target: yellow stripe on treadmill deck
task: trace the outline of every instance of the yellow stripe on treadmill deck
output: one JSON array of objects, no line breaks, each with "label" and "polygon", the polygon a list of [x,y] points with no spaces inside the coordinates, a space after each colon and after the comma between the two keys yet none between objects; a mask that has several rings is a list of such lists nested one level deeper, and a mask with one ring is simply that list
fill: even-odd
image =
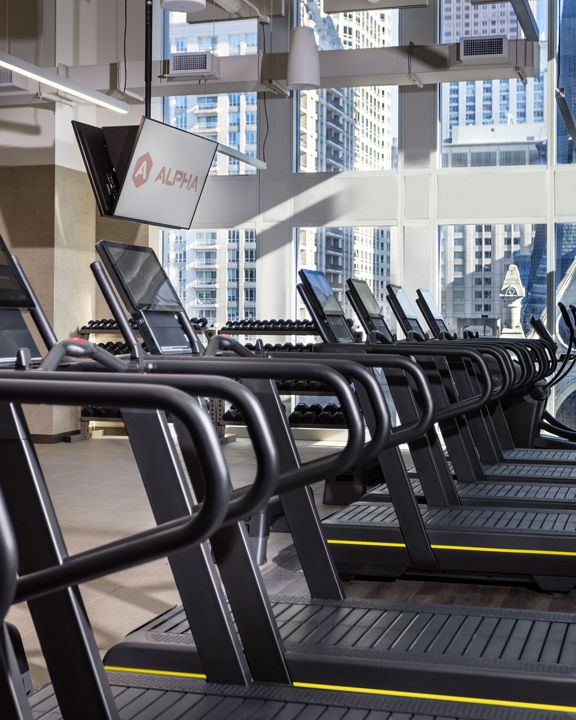
[{"label": "yellow stripe on treadmill deck", "polygon": [[504,707],[572,713],[576,712],[576,706],[565,706],[537,703],[480,698],[473,698],[462,696],[455,696],[426,693],[367,688],[317,684],[313,683],[296,682],[292,683],[296,687],[344,692],[361,693],[420,699],[459,702],[482,705],[491,705]]},{"label": "yellow stripe on treadmill deck", "polygon": [[[460,546],[431,544],[431,549],[442,550],[448,550],[501,553],[516,554],[525,554],[576,557],[576,551],[554,551],[530,549],[508,548],[501,548],[470,546]],[[363,546],[386,547],[399,547],[404,548],[407,546],[403,543],[399,543],[368,541],[343,540],[327,539],[328,544],[354,545]]]},{"label": "yellow stripe on treadmill deck", "polygon": [[379,542],[360,541],[344,540],[328,539],[326,543],[331,544],[359,545],[377,546],[392,547],[399,547],[404,548],[406,547],[405,543]]},{"label": "yellow stripe on treadmill deck", "polygon": [[206,679],[206,675],[201,673],[190,673],[170,671],[157,670],[134,668],[111,666],[104,666],[104,669],[108,671],[122,672],[170,676],[202,679]]}]

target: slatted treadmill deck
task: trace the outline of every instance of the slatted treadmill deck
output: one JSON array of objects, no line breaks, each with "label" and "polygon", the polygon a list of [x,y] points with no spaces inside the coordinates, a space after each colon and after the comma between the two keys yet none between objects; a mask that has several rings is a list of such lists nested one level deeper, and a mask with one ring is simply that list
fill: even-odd
[{"label": "slatted treadmill deck", "polygon": [[[466,483],[455,483],[458,494],[464,504],[493,504],[510,506],[528,505],[543,508],[571,509],[576,510],[576,485],[521,482],[476,482]],[[384,483],[376,486],[363,496],[362,500],[369,502],[388,502],[390,498],[387,486]],[[414,493],[419,502],[425,502],[424,492],[419,480],[411,479],[411,485]]]},{"label": "slatted treadmill deck", "polygon": [[[522,531],[536,533],[560,535],[573,540],[576,533],[576,511],[559,511],[524,508],[475,507],[463,506],[434,507],[422,506],[421,514],[428,529],[493,530],[504,533]],[[393,528],[398,527],[396,512],[391,504],[383,503],[373,503],[358,501],[322,520],[323,525],[353,524],[367,526]],[[570,548],[575,549],[575,545],[571,544]]]},{"label": "slatted treadmill deck", "polygon": [[509,479],[514,481],[518,481],[534,479],[539,480],[551,480],[559,482],[572,482],[576,483],[576,466],[572,465],[550,465],[523,463],[516,463],[508,462],[483,466],[484,473],[489,478]]},{"label": "slatted treadmill deck", "polygon": [[506,461],[529,462],[571,463],[576,465],[576,450],[564,449],[542,448],[514,448],[516,449],[504,450],[502,453]]},{"label": "slatted treadmill deck", "polygon": [[[312,682],[333,685],[391,689],[403,692],[422,692],[455,696],[576,706],[576,615],[500,609],[421,604],[406,604],[352,599],[336,601],[274,596],[271,603],[287,653],[287,660],[293,681]],[[129,662],[154,669],[150,645],[128,660],[137,642],[194,646],[182,608],[175,608],[128,636],[126,648],[117,645],[104,659],[107,666],[133,667]],[[316,661],[329,669],[321,680],[323,670],[313,666]]]},{"label": "slatted treadmill deck", "polygon": [[[147,676],[123,673],[111,673],[112,689],[121,720],[504,720],[526,720],[526,710],[493,706],[481,706],[462,703],[398,698],[272,686],[254,686],[247,688],[233,686],[211,685],[197,680]],[[34,720],[62,720],[51,686],[46,686],[32,698]],[[557,720],[568,718],[566,713],[531,710],[530,720]]]}]

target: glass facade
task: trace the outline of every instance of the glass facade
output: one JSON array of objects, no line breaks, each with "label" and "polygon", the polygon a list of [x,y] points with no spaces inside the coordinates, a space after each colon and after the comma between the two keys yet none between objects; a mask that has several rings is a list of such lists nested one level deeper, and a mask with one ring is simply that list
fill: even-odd
[{"label": "glass facade", "polygon": [[449,330],[461,336],[465,329],[485,335],[505,334],[513,328],[506,327],[506,299],[502,291],[511,264],[518,268],[524,294],[522,303],[521,324],[524,333],[530,333],[530,315],[541,316],[546,307],[546,279],[547,257],[546,226],[539,224],[516,223],[496,224],[478,223],[480,224],[444,225],[439,228],[439,245],[441,301],[440,306]]},{"label": "glass facade", "polygon": [[[547,156],[546,89],[547,84],[545,42],[542,42],[542,75],[538,78],[512,78],[447,83],[440,86],[440,107],[442,154],[441,159],[442,167],[467,167],[529,165],[545,164]],[[441,0],[440,9],[441,43],[459,42],[463,37],[500,36],[513,40],[524,37],[510,3],[471,4],[469,0]],[[530,4],[537,20],[542,40],[546,39],[547,21],[547,5],[543,2],[533,0]]]},{"label": "glass facade", "polygon": [[[299,151],[297,155],[297,170],[301,172],[335,172],[345,170],[386,170],[395,167],[397,146],[396,132],[397,90],[386,86],[303,90],[299,95]],[[396,11],[370,11],[338,13],[327,15],[322,12],[319,0],[308,0],[300,4],[301,23],[314,29],[319,50],[357,49],[397,45],[395,26]]]}]

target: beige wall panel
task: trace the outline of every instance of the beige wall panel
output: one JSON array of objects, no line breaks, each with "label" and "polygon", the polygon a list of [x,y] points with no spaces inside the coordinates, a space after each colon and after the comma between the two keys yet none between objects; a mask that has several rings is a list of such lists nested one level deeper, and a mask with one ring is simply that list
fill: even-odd
[{"label": "beige wall panel", "polygon": [[431,190],[430,186],[432,177],[428,174],[421,175],[406,175],[404,178],[404,215],[407,220],[422,220],[430,218],[431,206]]},{"label": "beige wall panel", "polygon": [[437,213],[439,222],[457,220],[473,222],[483,220],[506,220],[516,218],[545,221],[547,211],[546,168],[538,168],[509,170],[500,168],[493,170],[475,170],[467,169],[462,172],[453,169],[445,172],[439,171],[437,179]]},{"label": "beige wall panel", "polygon": [[51,104],[46,106],[28,107],[0,108],[0,166],[35,165],[53,165],[55,154],[55,136],[54,113]]}]

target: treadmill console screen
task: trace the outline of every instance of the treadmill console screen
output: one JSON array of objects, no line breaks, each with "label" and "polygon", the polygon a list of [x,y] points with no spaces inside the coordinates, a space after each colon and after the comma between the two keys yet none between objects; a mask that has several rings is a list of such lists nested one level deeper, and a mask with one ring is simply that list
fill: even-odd
[{"label": "treadmill console screen", "polygon": [[417,292],[420,303],[420,308],[422,311],[432,329],[432,321],[438,331],[448,333],[450,333],[444,321],[442,314],[429,290],[425,289],[418,289]]},{"label": "treadmill console screen", "polygon": [[192,352],[192,346],[176,314],[185,311],[169,279],[161,265],[155,253],[151,248],[107,241],[100,241],[97,245],[97,249],[126,306],[135,317],[138,327],[152,354],[179,353],[188,354]]},{"label": "treadmill console screen", "polygon": [[112,265],[132,308],[144,311],[173,312],[179,312],[184,310],[181,302],[155,253],[151,248],[107,241],[101,241],[98,245],[109,259],[111,263],[106,263],[108,269]]},{"label": "treadmill console screen", "polygon": [[372,316],[381,317],[382,314],[381,309],[373,293],[367,283],[364,281],[353,279],[349,279],[347,282],[350,288],[355,290],[367,313]]},{"label": "treadmill console screen", "polygon": [[0,237],[0,308],[15,308],[28,309],[34,307],[34,303],[24,284],[21,282],[18,271],[13,262],[8,247]]},{"label": "treadmill console screen", "polygon": [[299,274],[304,283],[309,287],[324,313],[335,313],[344,315],[343,309],[335,295],[333,290],[325,274],[321,271],[301,270]]},{"label": "treadmill console screen", "polygon": [[394,338],[384,319],[379,305],[371,289],[365,281],[349,278],[347,282],[349,288],[348,292],[348,296],[363,326],[366,333],[377,331],[384,335],[389,342],[393,342]]},{"label": "treadmill console screen", "polygon": [[424,337],[425,333],[418,320],[417,313],[409,299],[405,291],[401,286],[388,284],[387,289],[389,293],[390,304],[404,332],[412,331]]},{"label": "treadmill console screen", "polygon": [[338,342],[347,343],[354,342],[354,337],[345,317],[344,311],[337,298],[327,278],[323,272],[310,270],[300,270],[299,275],[302,281],[305,297],[314,305],[310,310],[315,320],[325,332],[325,340],[332,342]]}]

